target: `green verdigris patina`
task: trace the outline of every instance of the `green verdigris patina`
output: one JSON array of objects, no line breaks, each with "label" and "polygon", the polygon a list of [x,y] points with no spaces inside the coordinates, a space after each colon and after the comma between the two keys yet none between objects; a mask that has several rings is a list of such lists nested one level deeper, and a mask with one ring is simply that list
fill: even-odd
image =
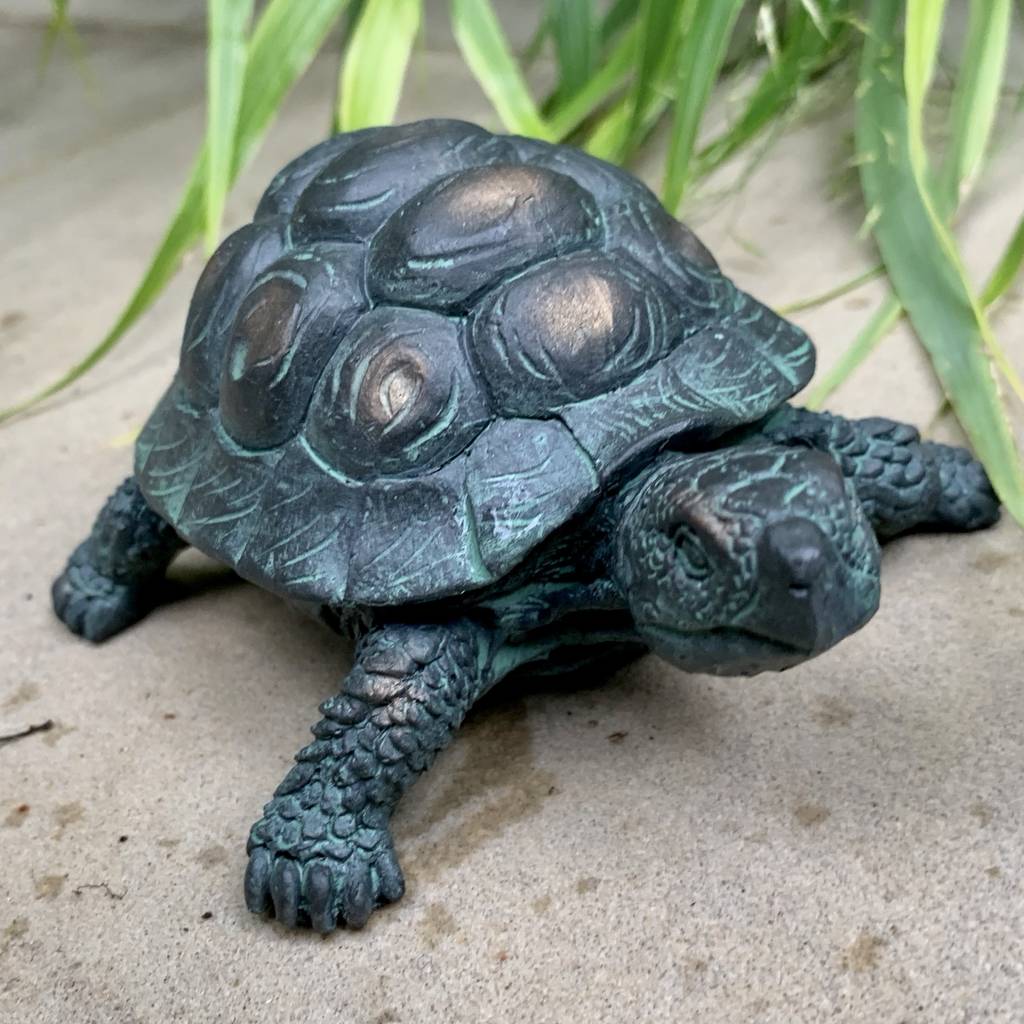
[{"label": "green verdigris patina", "polygon": [[429,121],[338,136],[308,151],[274,178],[251,223],[224,241],[201,276],[188,314],[179,372],[138,439],[134,475],[115,493],[53,587],[55,611],[72,630],[98,642],[136,621],[160,600],[165,569],[181,546],[193,545],[356,638],[355,664],[251,833],[245,892],[249,908],[324,931],[363,924],[375,906],[399,898],[404,886],[388,826],[399,796],[447,743],[476,699],[517,668],[546,673],[603,667],[649,650],[688,670],[733,675],[782,670],[819,654],[864,624],[879,604],[878,540],[920,526],[970,530],[995,522],[999,507],[980,466],[963,450],[922,442],[912,428],[883,419],[851,421],[786,405],[813,375],[814,350],[804,333],[731,284],[693,233],[665,213],[649,190],[623,171],[567,148],[490,133],[459,121]]}]

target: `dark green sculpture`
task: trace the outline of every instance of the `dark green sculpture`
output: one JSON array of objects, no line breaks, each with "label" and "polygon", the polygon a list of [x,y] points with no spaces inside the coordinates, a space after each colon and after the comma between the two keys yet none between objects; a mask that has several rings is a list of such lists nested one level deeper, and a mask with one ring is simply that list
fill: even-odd
[{"label": "dark green sculpture", "polygon": [[870,619],[879,598],[879,538],[923,526],[972,530],[995,522],[999,507],[980,465],[963,450],[922,442],[912,428],[883,419],[851,421],[786,405],[811,377],[815,351],[803,332],[733,286],[698,240],[628,174],[574,150],[490,133],[457,121],[433,121],[337,136],[307,152],[275,177],[252,222],[222,244],[199,280],[186,324],[180,370],[137,441],[135,475],[116,492],[52,589],[56,612],[73,631],[99,642],[141,618],[160,599],[163,573],[179,548],[190,543],[357,639],[355,665],[250,835],[245,891],[249,908],[321,930],[363,925],[373,908],[404,891],[388,823],[399,796],[451,738],[475,699],[516,668],[546,673],[602,667],[651,650],[684,669],[736,676],[787,668],[826,650]]}]

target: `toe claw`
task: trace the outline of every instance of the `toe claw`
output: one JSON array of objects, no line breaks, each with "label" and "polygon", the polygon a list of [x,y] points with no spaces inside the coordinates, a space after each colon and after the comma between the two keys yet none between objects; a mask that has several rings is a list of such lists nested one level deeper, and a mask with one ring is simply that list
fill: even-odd
[{"label": "toe claw", "polygon": [[368,919],[373,908],[372,887],[369,869],[366,864],[351,864],[350,874],[344,886],[342,897],[342,906],[345,920],[349,927],[356,929],[363,927]]},{"label": "toe claw", "polygon": [[401,898],[405,890],[404,876],[395,854],[393,850],[389,849],[383,852],[377,860],[375,866],[379,881],[379,893],[382,900],[386,902],[394,902]]},{"label": "toe claw", "polygon": [[298,920],[299,904],[301,884],[301,873],[298,865],[293,860],[281,857],[274,863],[270,886],[276,916],[280,922],[288,927],[296,927]]},{"label": "toe claw", "polygon": [[259,846],[251,852],[244,879],[244,890],[246,905],[249,910],[254,913],[266,913],[270,908],[270,880],[272,864],[272,857],[269,851]]},{"label": "toe claw", "polygon": [[337,911],[335,903],[332,873],[326,864],[315,864],[307,870],[307,897],[312,927],[318,932],[326,934],[334,930],[337,923]]}]

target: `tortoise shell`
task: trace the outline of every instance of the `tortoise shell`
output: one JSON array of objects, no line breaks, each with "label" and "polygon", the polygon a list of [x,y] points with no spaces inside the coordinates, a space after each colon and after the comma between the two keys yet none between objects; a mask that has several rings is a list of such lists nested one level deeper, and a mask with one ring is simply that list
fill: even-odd
[{"label": "tortoise shell", "polygon": [[211,258],[197,285],[185,327],[179,372],[136,443],[136,475],[149,503],[188,541],[269,589],[306,602],[386,605],[444,597],[487,586],[520,564],[529,551],[670,442],[702,443],[763,417],[801,388],[813,374],[814,348],[801,331],[732,285],[693,233],[667,214],[647,187],[617,168],[569,148],[495,134],[457,121],[426,121],[339,135],[311,149],[276,175],[250,223],[229,237]]}]

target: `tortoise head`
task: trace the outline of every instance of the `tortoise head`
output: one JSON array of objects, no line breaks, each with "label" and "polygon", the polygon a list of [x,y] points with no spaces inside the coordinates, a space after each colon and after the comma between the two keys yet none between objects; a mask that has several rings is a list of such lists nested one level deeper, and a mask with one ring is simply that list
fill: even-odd
[{"label": "tortoise head", "polygon": [[854,490],[833,460],[822,452],[754,443],[698,455],[665,454],[627,489],[615,543],[615,577],[627,596],[638,631],[657,653],[688,671],[747,676],[765,670],[782,670],[819,654],[862,626],[877,610],[879,598],[879,549]]}]

